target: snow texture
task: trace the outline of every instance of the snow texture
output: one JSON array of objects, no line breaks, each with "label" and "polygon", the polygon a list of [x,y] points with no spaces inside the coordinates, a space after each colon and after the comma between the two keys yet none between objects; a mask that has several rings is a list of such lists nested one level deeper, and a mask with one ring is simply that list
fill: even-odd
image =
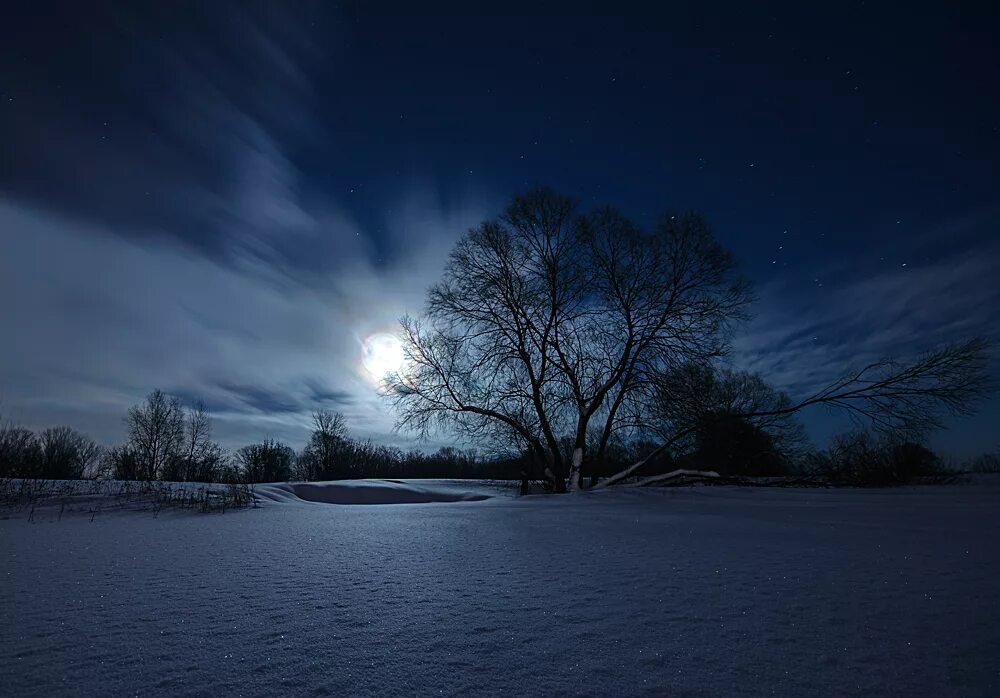
[{"label": "snow texture", "polygon": [[[259,499],[265,501],[299,501],[328,504],[395,504],[436,503],[466,501],[480,501],[488,498],[496,492],[479,491],[483,489],[481,485],[476,488],[476,483],[453,483],[437,481],[359,480],[314,483],[282,483],[257,486],[254,493]],[[477,491],[470,491],[470,485]]]},{"label": "snow texture", "polygon": [[[997,535],[1000,483],[995,479],[969,485],[873,490],[807,490],[713,487],[617,491],[515,499],[476,483],[432,482],[263,486],[261,508],[222,514],[123,512],[89,518],[81,515],[28,523],[20,513],[0,522],[0,693],[7,695],[598,695],[996,695],[1000,690],[1000,547]],[[424,501],[485,495],[482,501],[396,505],[326,506],[315,502]]]}]

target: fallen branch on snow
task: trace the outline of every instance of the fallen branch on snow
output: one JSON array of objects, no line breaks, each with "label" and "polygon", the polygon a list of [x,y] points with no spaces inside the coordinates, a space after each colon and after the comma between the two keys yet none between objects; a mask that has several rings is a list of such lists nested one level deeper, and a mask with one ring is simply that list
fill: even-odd
[{"label": "fallen branch on snow", "polygon": [[643,478],[635,482],[622,485],[624,487],[639,487],[684,477],[716,479],[720,477],[719,473],[714,471],[705,471],[686,469],[677,469],[664,474]]}]

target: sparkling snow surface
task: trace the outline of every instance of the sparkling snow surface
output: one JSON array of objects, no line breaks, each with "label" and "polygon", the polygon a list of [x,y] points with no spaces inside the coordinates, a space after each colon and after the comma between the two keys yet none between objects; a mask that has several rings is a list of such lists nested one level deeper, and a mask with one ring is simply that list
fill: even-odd
[{"label": "sparkling snow surface", "polygon": [[707,488],[606,492],[578,496],[511,498],[473,483],[392,483],[397,491],[494,495],[482,501],[351,506],[313,502],[346,497],[344,492],[298,492],[288,485],[263,487],[260,509],[223,514],[125,512],[28,522],[22,514],[0,521],[0,695],[665,695],[997,695],[1000,691],[1000,485],[993,481],[972,485],[858,491]]}]

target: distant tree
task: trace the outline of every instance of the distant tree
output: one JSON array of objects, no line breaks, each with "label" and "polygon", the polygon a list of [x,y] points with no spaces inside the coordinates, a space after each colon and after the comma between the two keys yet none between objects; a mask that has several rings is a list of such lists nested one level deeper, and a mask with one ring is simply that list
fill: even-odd
[{"label": "distant tree", "polygon": [[201,403],[197,403],[194,408],[186,411],[182,409],[183,421],[183,431],[179,448],[169,456],[166,466],[159,476],[164,480],[198,482],[215,482],[220,478],[227,459],[226,454],[220,446],[211,440],[211,420]]},{"label": "distant tree", "polygon": [[968,468],[971,472],[982,473],[1000,473],[1000,452],[981,454],[973,458],[969,463]]},{"label": "distant tree", "polygon": [[[664,436],[687,431],[688,437],[675,442],[674,457],[685,453],[696,467],[733,475],[781,475],[788,471],[791,461],[800,453],[806,437],[793,412],[782,412],[792,404],[787,395],[775,390],[758,376],[747,372],[715,368],[708,364],[687,363],[656,377],[651,413],[654,417],[654,430]],[[752,416],[763,411],[771,414]]]},{"label": "distant tree", "polygon": [[[776,401],[755,399],[743,404],[740,410],[717,416],[718,420],[735,419],[770,420],[783,418],[814,406],[823,406],[845,412],[859,424],[898,441],[917,441],[930,431],[941,427],[946,415],[968,415],[991,388],[991,381],[986,369],[989,343],[980,338],[961,343],[948,345],[906,361],[889,358],[873,362],[858,370],[851,371],[806,398],[794,403],[783,398]],[[600,483],[598,487],[607,487],[624,481],[641,470],[650,458],[655,458],[693,436],[704,424],[678,424],[678,428],[647,456]],[[664,476],[652,476],[637,484],[657,482]],[[766,397],[767,393],[759,391],[751,394]]]},{"label": "distant tree", "polygon": [[897,435],[859,430],[835,436],[830,447],[825,452],[812,456],[811,468],[813,472],[835,483],[856,486],[884,486],[902,484],[919,477],[941,476],[946,472],[939,457],[923,444],[901,438]]},{"label": "distant tree", "polygon": [[705,424],[695,433],[696,445],[690,456],[694,468],[705,470],[712,470],[724,475],[749,476],[778,476],[787,474],[790,468],[787,459],[777,446],[772,436],[748,420],[738,418],[719,420],[716,415],[706,415]]},{"label": "distant tree", "polygon": [[287,481],[291,476],[295,460],[295,453],[292,448],[280,442],[272,440],[266,440],[262,442],[242,447],[236,453],[236,459],[241,468],[242,477],[246,483]]},{"label": "distant tree", "polygon": [[312,480],[342,479],[351,476],[345,457],[351,445],[348,436],[346,419],[343,414],[319,409],[312,414],[313,428],[309,442],[300,455],[298,461],[298,474],[301,479]]},{"label": "distant tree", "polygon": [[46,428],[39,436],[41,462],[38,476],[53,479],[79,479],[85,477],[90,469],[97,461],[100,454],[100,448],[93,440],[69,427]]},{"label": "distant tree", "polygon": [[[341,469],[346,473],[344,477],[385,477],[403,472],[401,461],[402,455],[397,449],[382,445],[377,445],[368,440],[362,442],[349,440],[341,456]],[[415,477],[418,475],[409,475]]]},{"label": "distant tree", "polygon": [[179,400],[168,396],[158,389],[149,394],[144,403],[130,408],[126,420],[128,435],[128,448],[135,459],[137,467],[135,474],[136,479],[151,480],[160,478],[170,465],[176,462],[182,453],[185,431],[185,420],[184,411]]},{"label": "distant tree", "polygon": [[33,432],[27,429],[9,424],[1,424],[0,429],[0,475],[7,477],[40,477],[42,458],[41,448],[37,438]]},{"label": "distant tree", "polygon": [[187,479],[193,482],[204,482],[209,483],[223,481],[225,475],[230,469],[230,456],[222,447],[212,441],[207,448],[192,461],[188,461],[189,469]]},{"label": "distant tree", "polygon": [[145,469],[137,452],[130,445],[121,445],[110,448],[105,451],[101,460],[102,477],[118,480],[135,480],[142,479]]},{"label": "distant tree", "polygon": [[202,403],[198,403],[195,408],[187,412],[182,457],[186,465],[186,477],[191,480],[201,471],[205,469],[204,464],[213,460],[217,450],[215,445],[211,440],[211,421],[206,412]]}]

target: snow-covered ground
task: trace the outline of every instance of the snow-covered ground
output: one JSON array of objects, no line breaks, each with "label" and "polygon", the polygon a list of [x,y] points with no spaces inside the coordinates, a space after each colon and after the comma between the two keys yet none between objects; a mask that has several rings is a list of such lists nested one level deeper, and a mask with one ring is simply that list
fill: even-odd
[{"label": "snow-covered ground", "polygon": [[[985,479],[978,484],[881,490],[791,490],[709,487],[514,499],[489,487],[455,482],[361,483],[306,489],[285,485],[260,487],[261,508],[222,514],[123,512],[99,516],[42,517],[30,524],[21,513],[0,522],[0,692],[4,695],[593,695],[872,695],[997,695],[1000,691],[1000,481]],[[484,500],[357,506],[322,503],[352,499],[351,486],[370,501],[423,501],[492,494]]]}]

